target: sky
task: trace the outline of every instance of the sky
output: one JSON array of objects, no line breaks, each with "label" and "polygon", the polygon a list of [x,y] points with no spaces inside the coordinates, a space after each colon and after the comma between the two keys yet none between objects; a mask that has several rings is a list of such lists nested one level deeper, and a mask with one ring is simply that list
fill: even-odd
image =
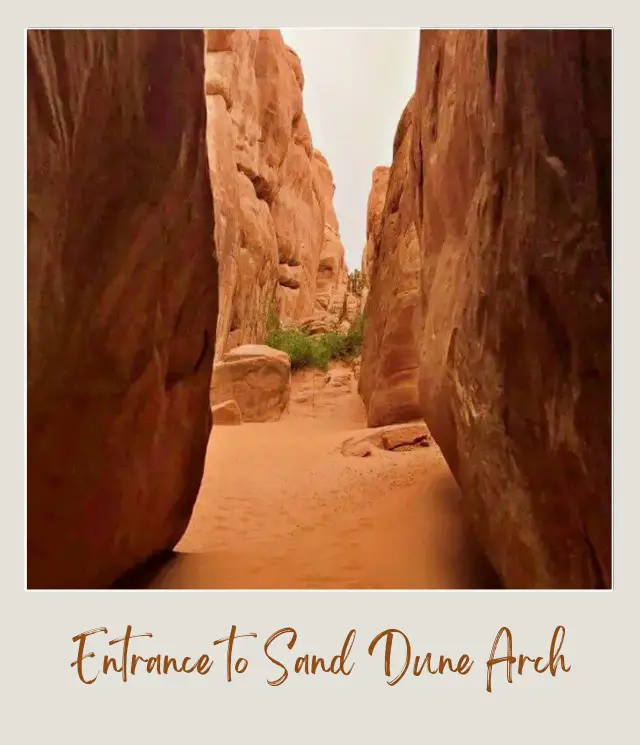
[{"label": "sky", "polygon": [[305,82],[303,93],[304,109],[310,128],[314,147],[322,152],[329,162],[336,187],[334,203],[349,270],[360,268],[361,258],[366,239],[366,213],[373,169],[380,165],[391,165],[393,141],[397,125],[403,110],[414,90],[417,66],[419,31],[415,29],[390,30],[336,29],[282,29],[285,43],[295,50],[301,59]]}]

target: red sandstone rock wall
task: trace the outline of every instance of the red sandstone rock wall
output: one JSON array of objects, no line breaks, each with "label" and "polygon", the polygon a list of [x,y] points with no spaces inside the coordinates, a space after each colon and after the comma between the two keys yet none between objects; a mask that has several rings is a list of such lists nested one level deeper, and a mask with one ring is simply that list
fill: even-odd
[{"label": "red sandstone rock wall", "polygon": [[366,232],[367,240],[363,252],[361,267],[362,278],[364,286],[364,303],[366,306],[366,300],[370,287],[373,268],[373,258],[375,245],[379,244],[382,224],[382,218],[388,185],[390,170],[389,166],[379,166],[374,169],[372,176],[372,186],[369,194],[367,210],[367,221]]},{"label": "red sandstone rock wall", "polygon": [[174,546],[187,524],[199,488],[210,425],[209,392],[217,309],[217,264],[212,255],[213,227],[205,134],[203,35],[196,31],[29,31],[27,44],[28,334],[28,587],[104,588],[151,555]]},{"label": "red sandstone rock wall", "polygon": [[364,402],[369,426],[373,427],[410,421],[422,417],[418,397],[418,347],[421,323],[420,270],[420,251],[414,221],[414,193],[409,180],[412,139],[412,104],[410,100],[402,115],[395,138],[393,163],[390,172],[379,168],[374,171],[368,209],[368,238],[363,257],[363,269],[370,287],[366,303],[366,325],[359,382],[359,390]]},{"label": "red sandstone rock wall", "polygon": [[208,30],[207,37],[207,84],[208,142],[216,221],[216,239],[221,276],[221,307],[218,325],[218,355],[238,345],[263,341],[266,334],[266,318],[272,303],[284,322],[296,322],[312,314],[314,308],[317,271],[324,240],[325,213],[329,211],[317,174],[320,155],[314,150],[302,103],[303,75],[299,57],[285,45],[280,32],[275,30]]},{"label": "red sandstone rock wall", "polygon": [[340,237],[339,226],[333,204],[335,186],[330,168],[324,156],[316,150],[314,154],[314,176],[321,203],[323,207],[324,221],[323,241],[317,268],[315,302],[313,320],[307,324],[312,330],[325,331],[338,329],[345,331],[355,320],[360,310],[361,303],[360,296],[349,282],[349,272],[345,256],[345,250]]},{"label": "red sandstone rock wall", "polygon": [[425,304],[421,365],[421,397],[426,421],[461,486],[487,554],[507,587],[610,587],[611,580],[611,35],[607,31],[422,31],[413,136],[414,186],[417,191],[416,215],[422,262],[422,292]]}]

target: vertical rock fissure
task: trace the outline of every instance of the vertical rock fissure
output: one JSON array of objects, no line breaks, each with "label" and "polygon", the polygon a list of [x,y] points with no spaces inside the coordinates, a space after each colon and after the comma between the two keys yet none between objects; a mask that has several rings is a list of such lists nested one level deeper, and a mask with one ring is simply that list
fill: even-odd
[{"label": "vertical rock fissure", "polygon": [[486,50],[488,74],[491,92],[491,100],[495,102],[496,94],[497,64],[498,62],[498,35],[497,30],[488,30],[486,33]]},{"label": "vertical rock fissure", "polygon": [[[612,156],[610,130],[607,137],[597,131],[592,119],[594,113],[589,109],[596,106],[603,112],[603,120],[611,123],[611,70],[607,76],[598,77],[597,82],[603,89],[605,100],[593,101],[593,94],[591,81],[595,74],[590,63],[587,47],[587,36],[582,36],[580,46],[580,67],[582,92],[585,105],[585,120],[592,146],[594,164],[596,179],[596,197],[600,219],[600,226],[607,259],[611,265],[612,239],[612,207],[611,178]],[[594,35],[609,34],[607,30],[588,32]]]},{"label": "vertical rock fissure", "polygon": [[434,73],[433,95],[432,99],[431,120],[431,129],[432,139],[435,141],[438,135],[439,96],[442,71],[442,53],[440,53],[435,64]]}]

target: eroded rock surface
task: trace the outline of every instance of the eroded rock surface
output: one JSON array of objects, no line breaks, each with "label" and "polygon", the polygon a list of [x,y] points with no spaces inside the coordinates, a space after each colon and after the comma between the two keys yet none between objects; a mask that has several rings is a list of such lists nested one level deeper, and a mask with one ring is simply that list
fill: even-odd
[{"label": "eroded rock surface", "polygon": [[229,399],[212,407],[212,417],[214,425],[237,425],[242,424],[242,414],[236,401],[232,399]]},{"label": "eroded rock surface", "polygon": [[373,267],[372,261],[374,252],[374,245],[379,244],[382,222],[382,218],[390,174],[390,168],[386,166],[379,166],[374,169],[372,176],[372,184],[368,200],[367,210],[366,243],[362,253],[361,270],[363,286],[363,298],[362,303],[364,308],[368,295]]},{"label": "eroded rock surface", "polygon": [[[402,115],[395,138],[393,164],[389,172],[379,169],[374,171],[369,202],[368,239],[362,265],[369,285],[366,307],[366,324],[359,389],[365,403],[368,425],[374,427],[413,420],[422,415],[418,398],[418,345],[421,325],[420,262],[419,246],[414,221],[414,192],[408,177],[411,157],[412,131],[412,104],[411,100]],[[382,190],[386,181],[387,187],[382,210]]]},{"label": "eroded rock surface", "polygon": [[211,401],[213,408],[233,400],[239,409],[243,422],[258,422],[277,421],[285,410],[289,400],[291,380],[291,368],[288,354],[264,345],[243,345],[224,354],[222,361],[214,365],[211,387]]},{"label": "eroded rock surface", "polygon": [[341,240],[338,221],[334,210],[333,201],[335,190],[332,173],[326,160],[319,151],[314,151],[315,178],[323,209],[324,223],[323,242],[317,269],[315,300],[312,331],[318,333],[334,330],[345,332],[355,321],[362,308],[361,288],[354,285],[350,278],[345,256],[345,250]]},{"label": "eroded rock surface", "polygon": [[302,105],[303,73],[298,55],[285,45],[279,30],[207,30],[207,84],[208,140],[212,186],[216,216],[216,241],[221,273],[221,307],[218,325],[217,359],[234,346],[265,341],[268,315],[273,310],[285,325],[293,325],[314,313],[318,267],[325,240],[325,221],[337,228],[332,202],[333,192],[330,171],[324,157],[313,149],[311,135]]},{"label": "eroded rock surface", "polygon": [[345,441],[341,447],[342,454],[346,456],[365,457],[375,455],[377,451],[401,452],[423,447],[429,447],[433,441],[429,432],[423,421],[398,424],[375,428],[371,428],[357,434]]},{"label": "eroded rock surface", "polygon": [[507,587],[610,587],[611,574],[611,33],[591,31],[422,31],[417,86],[414,102],[413,176],[417,197],[416,219],[421,252],[424,307],[420,387],[425,419],[463,490],[467,506],[488,556]]},{"label": "eroded rock surface", "polygon": [[217,310],[217,268],[213,253],[213,220],[205,138],[204,47],[201,31],[33,31],[27,35],[28,349],[28,436],[27,586],[34,588],[103,588],[148,558],[174,546],[187,525],[200,484],[211,419],[208,400]]},{"label": "eroded rock surface", "polygon": [[332,361],[326,371],[312,368],[297,370],[292,376],[292,388],[290,414],[306,416],[328,421],[334,424],[338,421],[346,422],[362,420],[362,402],[357,392],[354,363]]}]

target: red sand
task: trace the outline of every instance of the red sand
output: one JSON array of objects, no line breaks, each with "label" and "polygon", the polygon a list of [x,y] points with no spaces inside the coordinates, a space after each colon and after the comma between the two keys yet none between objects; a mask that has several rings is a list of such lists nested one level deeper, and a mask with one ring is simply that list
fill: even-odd
[{"label": "red sand", "polygon": [[[181,553],[157,574],[150,587],[263,589],[466,588],[486,586],[488,581],[459,514],[459,491],[440,453],[435,446],[404,452],[379,452],[373,457],[362,458],[342,456],[339,444],[365,425],[360,398],[355,392],[314,397],[313,403],[295,404],[279,422],[215,427],[211,437],[202,486],[190,525],[176,550]],[[296,387],[310,376],[297,376]]]}]

